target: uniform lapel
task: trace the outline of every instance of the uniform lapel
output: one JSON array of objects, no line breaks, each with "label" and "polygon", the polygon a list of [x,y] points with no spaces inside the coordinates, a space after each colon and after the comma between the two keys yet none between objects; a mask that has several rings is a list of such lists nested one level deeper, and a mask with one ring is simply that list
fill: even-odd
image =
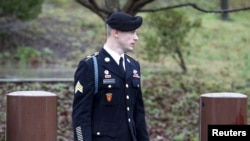
[{"label": "uniform lapel", "polygon": [[125,63],[126,75],[126,79],[128,79],[133,73],[133,71],[135,67],[132,62],[131,62],[129,58],[125,57]]},{"label": "uniform lapel", "polygon": [[100,55],[103,67],[116,75],[120,76],[120,77],[124,78],[124,76],[120,69],[118,65],[112,57],[103,49],[101,50],[99,55]]}]

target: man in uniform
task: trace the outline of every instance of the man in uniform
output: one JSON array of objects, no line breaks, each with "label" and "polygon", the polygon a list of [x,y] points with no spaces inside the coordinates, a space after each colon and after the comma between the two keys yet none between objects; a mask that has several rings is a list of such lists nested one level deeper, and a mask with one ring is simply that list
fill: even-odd
[{"label": "man in uniform", "polygon": [[[107,40],[103,47],[99,52],[99,53],[81,60],[75,73],[74,80],[74,85],[75,89],[74,94],[72,120],[73,118],[74,138],[75,141],[149,141],[149,137],[146,126],[144,106],[141,89],[141,81],[140,66],[138,62],[126,54],[127,51],[133,51],[135,44],[138,40],[137,29],[142,25],[142,17],[138,16],[132,16],[123,12],[115,12],[106,20],[107,28]],[[95,81],[95,71],[93,57],[97,58],[98,81],[96,85]],[[98,91],[95,93],[96,86]]]}]

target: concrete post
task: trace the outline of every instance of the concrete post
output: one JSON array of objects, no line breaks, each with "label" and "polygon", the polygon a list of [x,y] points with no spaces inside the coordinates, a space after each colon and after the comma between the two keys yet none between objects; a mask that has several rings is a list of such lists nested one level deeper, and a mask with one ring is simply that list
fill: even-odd
[{"label": "concrete post", "polygon": [[57,141],[57,96],[53,93],[42,91],[18,91],[7,94],[7,118],[6,141]]},{"label": "concrete post", "polygon": [[222,124],[238,125],[242,125],[247,124],[247,96],[243,94],[237,93],[209,93],[205,94],[200,95],[200,132],[199,137],[200,135],[200,141],[207,141],[208,139],[208,125],[212,124],[216,125],[217,124]]}]

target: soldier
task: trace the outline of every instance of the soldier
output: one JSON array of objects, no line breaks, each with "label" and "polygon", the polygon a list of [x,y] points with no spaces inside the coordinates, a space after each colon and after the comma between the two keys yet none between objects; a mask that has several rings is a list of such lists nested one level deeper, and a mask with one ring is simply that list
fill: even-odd
[{"label": "soldier", "polygon": [[[138,16],[134,16],[121,12],[115,12],[106,20],[107,28],[107,39],[102,49],[96,54],[81,60],[75,73],[74,80],[75,91],[73,103],[73,111],[72,115],[74,132],[74,140],[77,141],[149,141],[149,137],[146,126],[144,106],[141,89],[141,83],[140,64],[135,60],[126,54],[127,51],[133,51],[135,44],[138,40],[137,29],[142,25],[142,17]],[[92,59],[96,58],[97,66],[98,67],[94,68],[95,63]],[[99,71],[96,74],[95,71]]]}]

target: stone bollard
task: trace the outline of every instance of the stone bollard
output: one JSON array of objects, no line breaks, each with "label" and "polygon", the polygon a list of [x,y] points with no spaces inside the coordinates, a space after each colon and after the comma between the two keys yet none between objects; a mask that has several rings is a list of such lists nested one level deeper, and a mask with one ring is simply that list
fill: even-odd
[{"label": "stone bollard", "polygon": [[200,97],[200,133],[199,135],[200,141],[208,141],[208,125],[212,124],[214,125],[218,124],[223,125],[246,125],[247,123],[247,96],[243,94],[237,93],[208,93],[206,94],[202,94]]},{"label": "stone bollard", "polygon": [[52,93],[44,91],[18,91],[7,94],[7,117],[6,141],[57,141],[57,96]]}]

